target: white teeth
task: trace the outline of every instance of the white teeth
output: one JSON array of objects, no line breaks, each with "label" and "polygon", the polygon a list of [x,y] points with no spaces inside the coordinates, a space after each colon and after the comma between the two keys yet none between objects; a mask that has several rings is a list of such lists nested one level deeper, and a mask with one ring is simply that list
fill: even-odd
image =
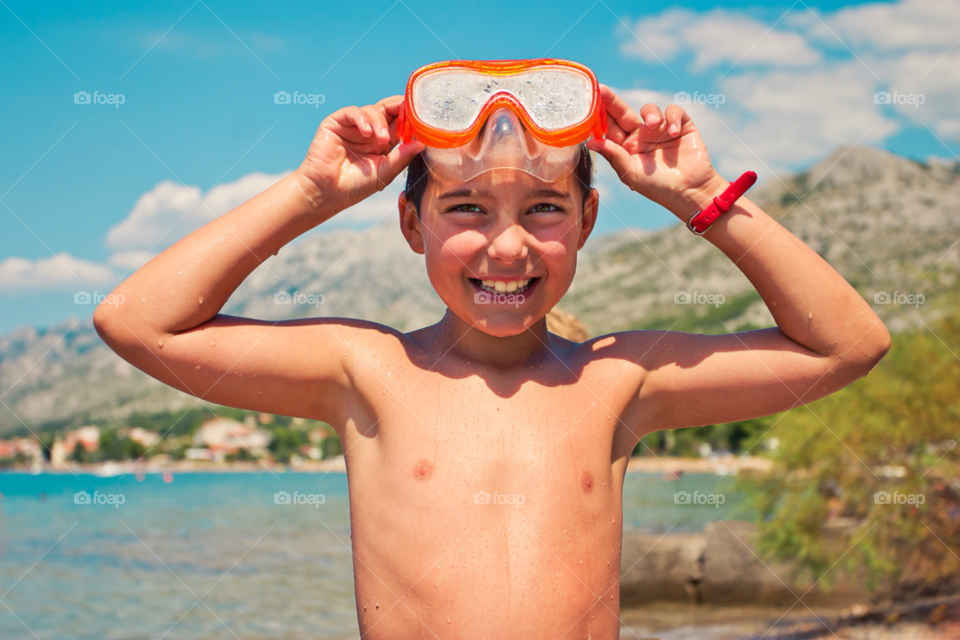
[{"label": "white teeth", "polygon": [[524,280],[508,281],[481,280],[482,288],[492,293],[519,293],[525,291],[532,279],[522,279]]}]

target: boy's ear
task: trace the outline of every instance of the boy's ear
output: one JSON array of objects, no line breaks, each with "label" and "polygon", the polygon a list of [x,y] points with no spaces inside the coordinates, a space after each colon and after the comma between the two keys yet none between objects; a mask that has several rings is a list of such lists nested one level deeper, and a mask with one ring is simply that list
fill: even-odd
[{"label": "boy's ear", "polygon": [[581,227],[580,236],[578,240],[578,250],[582,249],[587,239],[594,228],[598,213],[599,195],[596,189],[591,188],[590,192],[583,205],[583,214],[581,218]]},{"label": "boy's ear", "polygon": [[425,253],[424,243],[420,227],[420,222],[415,204],[405,198],[405,192],[402,192],[398,198],[398,202],[401,230],[409,245],[413,251],[421,255]]}]

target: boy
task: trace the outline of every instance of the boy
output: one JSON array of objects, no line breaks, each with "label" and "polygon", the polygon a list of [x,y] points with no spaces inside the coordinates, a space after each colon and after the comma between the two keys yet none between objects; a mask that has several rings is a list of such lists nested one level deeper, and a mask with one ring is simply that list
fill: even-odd
[{"label": "boy", "polygon": [[[342,108],[323,120],[301,166],[274,186],[170,247],[118,287],[128,304],[98,307],[94,319],[99,335],[124,359],[171,386],[219,404],[326,421],[336,429],[347,454],[358,624],[363,638],[618,638],[622,486],[628,459],[641,437],[653,431],[740,420],[780,412],[836,391],[868,373],[889,349],[890,335],[866,302],[824,260],[744,197],[702,236],[723,251],[749,277],[777,321],[777,328],[727,335],[704,336],[662,331],[630,331],[575,344],[547,332],[544,315],[561,299],[574,277],[577,253],[593,230],[600,196],[589,185],[589,155],[581,154],[576,172],[550,183],[510,167],[490,170],[460,182],[433,175],[419,155],[426,147],[415,140],[398,145],[397,118],[403,98],[395,95],[370,106]],[[405,334],[371,322],[336,318],[267,322],[217,315],[229,296],[254,268],[293,239],[386,186],[409,164],[407,189],[399,198],[401,229],[412,250],[424,255],[430,281],[448,308],[440,323]],[[608,123],[607,137],[586,143],[611,164],[626,185],[687,221],[730,185],[714,171],[697,129],[682,108],[647,104],[637,114],[602,84],[599,90]],[[490,304],[487,296],[516,294],[511,304]]]}]

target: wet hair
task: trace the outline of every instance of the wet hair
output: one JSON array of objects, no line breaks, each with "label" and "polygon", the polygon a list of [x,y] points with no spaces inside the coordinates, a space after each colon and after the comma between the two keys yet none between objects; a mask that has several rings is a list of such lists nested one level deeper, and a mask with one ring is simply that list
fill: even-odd
[{"label": "wet hair", "polygon": [[[407,169],[405,192],[406,199],[416,207],[418,219],[420,215],[420,205],[428,184],[429,172],[421,152],[412,161]],[[593,185],[594,165],[592,154],[583,146],[578,162],[573,173],[580,187],[583,207]]]}]

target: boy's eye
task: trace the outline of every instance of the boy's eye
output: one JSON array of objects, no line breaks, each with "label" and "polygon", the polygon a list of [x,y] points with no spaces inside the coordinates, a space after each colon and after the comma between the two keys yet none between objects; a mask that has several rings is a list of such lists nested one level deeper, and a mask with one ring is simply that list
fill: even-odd
[{"label": "boy's eye", "polygon": [[556,212],[563,211],[555,205],[548,203],[541,203],[534,206],[530,211],[535,213],[539,212]]},{"label": "boy's eye", "polygon": [[474,213],[482,213],[482,209],[478,206],[473,204],[461,204],[455,206],[450,209],[450,211],[456,211]]}]

